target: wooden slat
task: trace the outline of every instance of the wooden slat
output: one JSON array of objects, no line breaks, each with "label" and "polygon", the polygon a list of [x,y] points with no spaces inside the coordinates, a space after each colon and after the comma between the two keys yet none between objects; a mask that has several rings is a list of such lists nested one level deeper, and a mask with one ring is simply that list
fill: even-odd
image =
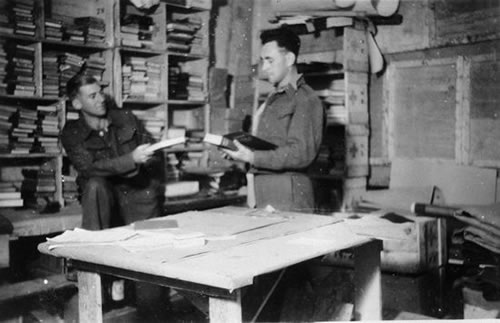
[{"label": "wooden slat", "polygon": [[[356,283],[354,301],[355,305],[354,310],[356,320],[382,320],[382,314],[381,310],[382,306],[382,301],[380,263],[380,252],[382,249],[382,242],[377,240],[358,247],[354,249],[354,257],[355,265],[354,276]],[[358,288],[361,286],[365,288]]]},{"label": "wooden slat", "polygon": [[100,274],[78,271],[78,279],[79,295],[78,299],[79,311],[79,318],[80,322],[86,322],[101,323],[103,322],[102,311],[102,287]]},{"label": "wooden slat", "polygon": [[236,299],[229,299],[210,297],[209,300],[209,306],[210,322],[216,323],[220,322],[221,323],[231,322],[238,323],[242,323],[241,297],[241,292],[239,289],[236,293]]},{"label": "wooden slat", "polygon": [[0,234],[0,268],[8,268],[10,265],[10,254],[9,250],[10,236],[7,234]]}]

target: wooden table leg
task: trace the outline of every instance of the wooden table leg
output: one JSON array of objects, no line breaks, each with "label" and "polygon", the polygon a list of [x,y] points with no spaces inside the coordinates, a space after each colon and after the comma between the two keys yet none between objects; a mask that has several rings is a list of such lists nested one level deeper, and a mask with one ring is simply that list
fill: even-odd
[{"label": "wooden table leg", "polygon": [[103,323],[102,305],[101,278],[100,274],[96,273],[82,271],[78,271],[79,304],[79,322],[84,323]]},{"label": "wooden table leg", "polygon": [[355,288],[354,311],[354,318],[361,321],[368,320],[382,320],[382,306],[381,283],[380,256],[382,248],[382,241],[376,240],[354,248],[354,278]]},{"label": "wooden table leg", "polygon": [[242,323],[241,291],[240,290],[235,290],[235,297],[231,299],[225,298],[209,297],[209,313],[210,323],[217,323],[219,322],[224,323],[228,322],[237,323]]}]

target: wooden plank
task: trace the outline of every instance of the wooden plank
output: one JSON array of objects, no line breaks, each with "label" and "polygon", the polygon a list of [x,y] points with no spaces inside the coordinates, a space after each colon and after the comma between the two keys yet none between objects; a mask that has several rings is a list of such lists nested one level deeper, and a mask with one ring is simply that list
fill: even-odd
[{"label": "wooden plank", "polygon": [[[392,125],[392,149],[395,157],[405,157],[412,158],[425,157],[455,159],[455,117],[456,65],[453,60],[435,60],[437,61],[406,62],[402,64],[395,64],[394,77],[391,81],[391,98],[389,108],[393,116]],[[438,103],[439,108],[435,108]]]},{"label": "wooden plank", "polygon": [[9,245],[10,241],[10,236],[7,234],[0,234],[0,268],[8,268],[10,265],[10,249]]},{"label": "wooden plank", "polygon": [[300,35],[301,44],[300,55],[304,54],[324,52],[331,51],[341,50],[343,45],[343,37],[339,37],[335,29],[326,29],[314,34],[313,33]]},{"label": "wooden plank", "polygon": [[441,190],[445,204],[487,204],[494,203],[496,194],[496,184],[497,170],[491,169],[457,165],[452,161],[442,161],[419,159],[409,159],[397,158],[392,161],[390,188],[414,186],[424,186],[435,185]]},{"label": "wooden plank", "polygon": [[250,1],[230,1],[232,22],[230,26],[231,32],[228,49],[228,60],[227,69],[229,74],[235,75],[251,75],[251,63],[252,21],[247,14],[252,11],[253,3]]},{"label": "wooden plank", "polygon": [[354,260],[355,264],[354,273],[355,290],[354,303],[354,316],[355,320],[382,320],[382,300],[381,283],[380,260],[380,252],[382,249],[382,241],[375,240],[354,249]]},{"label": "wooden plank", "polygon": [[344,52],[344,59],[343,63],[345,71],[352,71],[367,72],[369,67],[368,54],[368,44],[365,30],[359,30],[354,28],[346,27],[344,30],[344,42],[343,46]]},{"label": "wooden plank", "polygon": [[209,298],[209,314],[210,322],[217,323],[224,323],[228,322],[241,323],[242,321],[241,293],[241,290],[234,291],[236,295],[235,299],[228,299],[212,297]]},{"label": "wooden plank", "polygon": [[459,56],[457,60],[457,83],[456,100],[457,104],[456,115],[456,144],[455,151],[457,163],[466,165],[470,163],[470,157],[469,153],[470,147],[470,74],[470,59]]},{"label": "wooden plank", "polygon": [[500,60],[491,55],[472,56],[470,64],[470,140],[470,162],[474,164],[484,164],[493,166],[500,165],[498,161],[500,158],[500,149],[496,143],[500,135],[499,127],[500,125],[500,118],[498,112],[498,106],[500,103],[500,93],[496,85],[500,80]]},{"label": "wooden plank", "polygon": [[498,13],[500,8],[500,4],[495,1],[480,1],[466,0],[458,2],[454,1],[440,1],[434,0],[435,21],[434,32],[431,44],[433,46],[453,44],[470,43],[493,39],[498,39],[500,36],[500,25],[498,22]]},{"label": "wooden plank", "polygon": [[102,305],[102,293],[101,276],[96,273],[78,271],[78,283],[79,293],[78,297],[79,315],[79,322],[90,322],[101,323],[103,322]]}]

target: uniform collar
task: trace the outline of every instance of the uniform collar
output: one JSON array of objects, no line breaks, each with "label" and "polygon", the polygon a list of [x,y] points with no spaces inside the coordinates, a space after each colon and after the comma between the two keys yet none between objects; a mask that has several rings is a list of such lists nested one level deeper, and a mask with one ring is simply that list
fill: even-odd
[{"label": "uniform collar", "polygon": [[[93,131],[98,131],[93,129],[88,125],[88,124],[85,119],[80,112],[80,117],[78,120],[79,131],[82,135],[84,138],[88,138]],[[108,110],[108,116],[107,116],[109,124],[108,125],[108,129],[112,127],[115,127],[121,125],[122,123],[120,119],[113,109],[112,108]]]},{"label": "uniform collar", "polygon": [[302,74],[297,73],[291,77],[290,82],[285,85],[277,87],[276,87],[274,92],[278,93],[285,92],[289,94],[293,93],[293,92],[297,91],[298,88],[305,83],[304,79]]}]

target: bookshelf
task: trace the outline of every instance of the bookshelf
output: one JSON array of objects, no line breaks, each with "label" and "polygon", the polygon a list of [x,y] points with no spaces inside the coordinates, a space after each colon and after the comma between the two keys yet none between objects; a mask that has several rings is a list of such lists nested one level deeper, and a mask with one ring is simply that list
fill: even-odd
[{"label": "bookshelf", "polygon": [[[65,84],[74,74],[83,72],[95,76],[114,97],[119,107],[131,108],[157,141],[184,133],[201,133],[209,130],[208,77],[209,58],[208,31],[211,1],[189,0],[163,0],[155,7],[145,10],[136,9],[129,0],[97,0],[89,2],[76,0],[0,0],[0,96],[0,182],[12,181],[19,191],[28,169],[39,169],[46,177],[50,168],[55,189],[49,199],[64,205],[64,187],[70,186],[74,173],[67,174],[68,163],[56,134],[63,127],[66,120],[76,118],[77,114],[65,99]],[[206,160],[206,149],[201,143],[190,143],[173,147],[164,151],[168,160],[180,162],[191,157],[190,165],[199,165]],[[56,111],[50,117],[39,111],[43,107],[53,107]],[[26,113],[31,121],[26,122]]]}]

